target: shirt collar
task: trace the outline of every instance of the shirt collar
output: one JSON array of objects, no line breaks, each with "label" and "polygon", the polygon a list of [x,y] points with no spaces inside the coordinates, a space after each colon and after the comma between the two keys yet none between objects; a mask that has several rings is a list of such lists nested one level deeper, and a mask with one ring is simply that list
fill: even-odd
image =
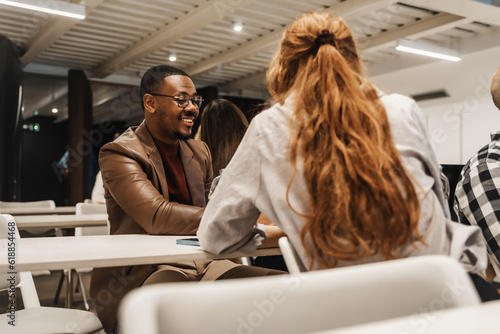
[{"label": "shirt collar", "polygon": [[494,140],[500,140],[500,131],[498,131],[490,134],[492,142]]}]

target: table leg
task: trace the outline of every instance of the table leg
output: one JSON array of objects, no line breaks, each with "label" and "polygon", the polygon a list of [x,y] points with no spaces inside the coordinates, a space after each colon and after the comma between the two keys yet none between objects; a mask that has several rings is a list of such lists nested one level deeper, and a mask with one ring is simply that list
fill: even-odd
[{"label": "table leg", "polygon": [[63,283],[64,283],[65,279],[65,271],[61,272],[60,277],[58,284],[58,285],[54,299],[53,303],[56,305],[60,304],[59,303],[59,298]]},{"label": "table leg", "polygon": [[65,269],[66,282],[67,284],[66,286],[67,290],[65,306],[67,308],[72,308],[73,300],[73,284],[72,273],[72,269]]}]

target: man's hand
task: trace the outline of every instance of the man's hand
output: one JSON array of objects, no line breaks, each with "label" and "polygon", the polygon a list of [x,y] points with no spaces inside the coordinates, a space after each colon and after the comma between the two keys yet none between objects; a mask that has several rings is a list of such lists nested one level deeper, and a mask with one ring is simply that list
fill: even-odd
[{"label": "man's hand", "polygon": [[263,214],[261,213],[259,217],[257,222],[264,225],[270,225],[274,226],[275,224],[268,218]]}]

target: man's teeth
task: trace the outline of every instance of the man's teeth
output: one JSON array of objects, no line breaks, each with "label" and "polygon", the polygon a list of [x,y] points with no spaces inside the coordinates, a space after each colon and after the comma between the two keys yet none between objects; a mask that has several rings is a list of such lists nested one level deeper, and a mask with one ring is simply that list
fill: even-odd
[{"label": "man's teeth", "polygon": [[195,121],[192,119],[181,118],[181,120],[185,122],[192,123]]}]

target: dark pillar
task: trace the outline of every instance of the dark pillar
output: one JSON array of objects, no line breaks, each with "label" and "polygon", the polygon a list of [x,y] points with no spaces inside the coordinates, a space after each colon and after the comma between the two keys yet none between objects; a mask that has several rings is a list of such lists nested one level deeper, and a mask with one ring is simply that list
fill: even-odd
[{"label": "dark pillar", "polygon": [[20,201],[20,166],[22,126],[21,103],[22,105],[22,79],[23,67],[19,57],[19,52],[17,48],[10,40],[3,36],[0,36],[0,200],[5,201]]},{"label": "dark pillar", "polygon": [[69,175],[68,204],[73,205],[90,197],[90,191],[91,171],[90,163],[92,162],[93,148],[89,135],[92,125],[92,94],[89,82],[84,72],[80,70],[70,70],[68,73],[68,143],[69,157],[68,161]]}]

